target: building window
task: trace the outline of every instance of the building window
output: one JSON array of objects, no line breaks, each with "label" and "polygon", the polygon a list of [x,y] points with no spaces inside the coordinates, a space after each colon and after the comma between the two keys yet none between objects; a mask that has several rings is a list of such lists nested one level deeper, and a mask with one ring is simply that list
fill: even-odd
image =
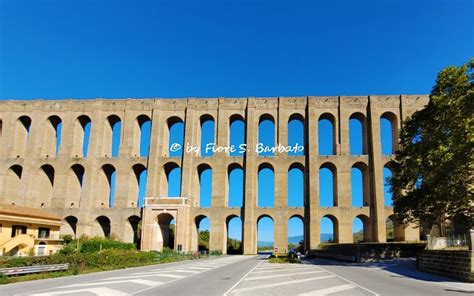
[{"label": "building window", "polygon": [[39,227],[38,230],[38,238],[43,239],[49,238],[50,234],[50,230],[49,228]]},{"label": "building window", "polygon": [[13,225],[12,228],[12,232],[11,237],[14,237],[21,234],[26,234],[27,232],[27,227],[22,225]]}]

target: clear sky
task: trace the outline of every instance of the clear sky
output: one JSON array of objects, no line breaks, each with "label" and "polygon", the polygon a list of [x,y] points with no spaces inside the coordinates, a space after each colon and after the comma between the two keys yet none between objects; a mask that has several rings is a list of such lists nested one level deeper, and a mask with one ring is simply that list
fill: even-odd
[{"label": "clear sky", "polygon": [[199,0],[194,1],[52,0],[19,1],[0,0],[0,99],[55,98],[172,97],[338,95],[425,93],[430,91],[437,72],[446,66],[465,62],[474,52],[472,16],[474,0],[436,0],[414,1],[410,0],[314,1],[262,1]]},{"label": "clear sky", "polygon": [[[474,27],[472,20],[474,0],[436,0],[414,1],[403,0],[343,1],[205,1],[197,1],[46,0],[24,1],[0,0],[0,99],[73,98],[179,97],[349,95],[430,93],[437,72],[446,66],[463,64],[474,54]],[[329,197],[321,205],[330,206],[332,193],[330,172],[322,171],[323,186],[321,196]],[[333,150],[330,145],[331,131],[327,129],[320,134],[321,153],[328,154]],[[355,131],[350,137],[356,155],[361,143],[355,122]],[[294,185],[295,199],[302,195],[296,171],[289,183]],[[387,131],[383,137],[383,150],[390,150],[390,139]],[[211,192],[203,189],[204,205],[209,206]],[[352,188],[353,195],[362,195],[361,187],[355,184]],[[239,205],[240,194],[232,194],[232,204]],[[142,176],[140,195],[144,195],[146,176]],[[233,177],[237,185],[244,175],[237,172]],[[291,226],[293,235],[300,234],[300,226]],[[362,179],[358,171],[352,171],[353,180]],[[266,231],[262,240],[271,240],[271,231]],[[209,184],[211,175],[208,171],[202,179]],[[301,136],[297,132],[289,142],[296,142]],[[321,232],[327,232],[332,228],[325,223]],[[242,134],[230,140],[240,143]],[[264,178],[271,177],[271,172],[265,171]],[[387,191],[386,202],[390,205],[390,195]],[[232,235],[239,236],[239,231],[229,231]],[[241,192],[239,186],[234,184],[235,192]],[[177,126],[178,134],[182,132],[183,126]],[[271,188],[264,188],[264,194],[271,192]],[[382,123],[383,130],[387,130],[386,123]],[[204,135],[213,139],[209,131]],[[210,125],[204,129],[214,130]],[[174,141],[183,141],[177,136]],[[146,140],[143,147],[149,148]],[[270,143],[273,139],[263,138]]]}]

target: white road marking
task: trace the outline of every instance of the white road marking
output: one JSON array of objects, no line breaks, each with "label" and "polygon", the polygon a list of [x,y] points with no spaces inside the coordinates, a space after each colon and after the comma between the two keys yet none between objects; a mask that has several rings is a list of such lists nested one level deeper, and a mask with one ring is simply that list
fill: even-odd
[{"label": "white road marking", "polygon": [[297,275],[312,274],[316,273],[320,273],[324,272],[320,270],[316,270],[314,271],[309,271],[292,273],[288,273],[273,275],[268,275],[252,277],[246,278],[245,281],[249,281],[265,279],[281,277],[287,277]]},{"label": "white road marking", "polygon": [[251,273],[263,263],[265,262],[263,261],[261,261],[249,271],[236,283],[228,290],[222,295],[225,296],[229,295],[230,292],[237,286]]},{"label": "white road marking", "polygon": [[188,267],[188,269],[192,269],[203,270],[210,270],[210,268],[200,267]]},{"label": "white road marking", "polygon": [[368,289],[353,282],[347,279],[332,272],[328,271],[328,270],[321,267],[319,267],[320,269],[341,279],[354,285],[358,287],[375,295],[375,296],[379,296],[381,295],[377,293]]},{"label": "white road marking", "polygon": [[105,287],[101,287],[97,288],[81,289],[73,290],[61,291],[44,293],[38,294],[31,294],[29,295],[40,296],[49,296],[54,295],[69,294],[81,292],[86,292],[91,293],[95,295],[119,296],[130,296],[130,294],[126,293],[120,291]]},{"label": "white road marking", "polygon": [[[283,272],[292,271],[294,270],[292,269],[288,270],[284,269],[279,269],[275,270],[267,270],[259,271],[257,270],[253,273],[256,274],[264,274],[269,273],[280,272],[285,271]],[[301,267],[303,268],[294,269],[296,271],[312,269],[315,270],[322,270],[316,267]]]},{"label": "white road marking", "polygon": [[108,281],[108,279],[104,279],[99,281],[90,283],[85,283],[75,284],[64,286],[65,288],[74,287],[82,287],[91,286],[104,285],[120,283],[132,283],[149,286],[157,286],[163,284],[163,282],[139,279],[125,280],[116,280]]},{"label": "white road marking", "polygon": [[132,273],[131,275],[140,275],[157,274],[161,274],[171,272],[177,272],[188,273],[192,273],[194,274],[199,272],[200,271],[195,271],[180,269],[177,269],[173,270],[159,270],[155,271],[145,272]]},{"label": "white road marking", "polygon": [[186,275],[180,275],[168,273],[148,273],[150,274],[137,275],[123,276],[113,277],[105,279],[103,279],[109,281],[107,280],[131,279],[147,277],[160,277],[179,278],[177,279],[186,277]]},{"label": "white road marking", "polygon": [[332,293],[344,291],[356,288],[356,286],[349,284],[343,284],[345,285],[341,285],[323,289],[316,290],[305,293],[298,294],[298,296],[324,296]]},{"label": "white road marking", "polygon": [[246,287],[238,289],[233,290],[232,293],[236,293],[240,292],[256,290],[260,289],[271,288],[285,285],[294,284],[305,282],[330,278],[334,277],[334,275],[329,275],[327,276],[313,277],[304,279],[296,280],[289,281],[271,284],[261,285],[260,286]]}]

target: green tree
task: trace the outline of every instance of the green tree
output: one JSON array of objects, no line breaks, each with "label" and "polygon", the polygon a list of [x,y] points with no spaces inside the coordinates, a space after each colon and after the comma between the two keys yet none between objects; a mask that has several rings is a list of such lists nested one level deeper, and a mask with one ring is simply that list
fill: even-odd
[{"label": "green tree", "polygon": [[413,222],[431,227],[435,224],[439,226],[447,220],[465,229],[474,226],[473,215],[474,211],[473,192],[473,174],[474,122],[473,118],[474,102],[474,58],[461,67],[451,66],[446,68],[438,74],[435,85],[432,90],[429,102],[425,108],[416,112],[403,123],[400,135],[399,150],[393,168],[393,175],[389,181],[392,187],[394,202],[394,209],[402,223]]},{"label": "green tree", "polygon": [[202,230],[204,231],[199,231],[199,239],[198,246],[199,250],[206,251],[210,250],[209,249],[209,240],[210,234],[208,230]]}]

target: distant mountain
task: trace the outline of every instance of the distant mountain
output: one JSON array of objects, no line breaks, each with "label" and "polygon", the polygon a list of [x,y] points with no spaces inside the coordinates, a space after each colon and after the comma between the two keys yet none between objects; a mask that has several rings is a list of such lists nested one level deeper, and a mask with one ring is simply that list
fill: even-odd
[{"label": "distant mountain", "polygon": [[273,247],[274,243],[270,241],[258,241],[257,244],[258,247]]},{"label": "distant mountain", "polygon": [[293,244],[299,244],[300,241],[304,239],[304,236],[303,235],[300,235],[296,236],[292,236],[288,238],[288,243]]},{"label": "distant mountain", "polygon": [[322,233],[321,236],[321,242],[327,242],[333,240],[333,234],[329,233]]}]

